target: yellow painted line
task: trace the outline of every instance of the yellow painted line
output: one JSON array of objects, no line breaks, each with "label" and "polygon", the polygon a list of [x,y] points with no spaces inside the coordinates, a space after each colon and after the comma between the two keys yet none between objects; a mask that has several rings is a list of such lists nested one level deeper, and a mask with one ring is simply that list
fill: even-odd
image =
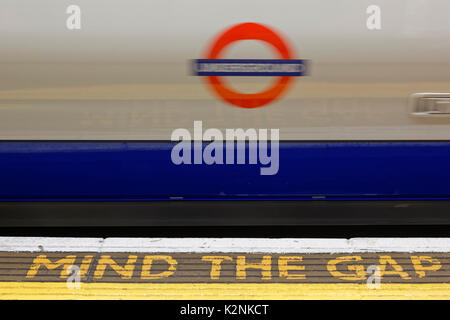
[{"label": "yellow painted line", "polygon": [[273,300],[296,299],[351,299],[355,300],[366,299],[425,299],[429,300],[444,299],[450,299],[450,284],[445,283],[431,284],[381,284],[381,289],[370,289],[364,284],[298,284],[275,283],[267,284],[250,284],[246,283],[236,284],[211,283],[207,284],[193,283],[166,283],[162,284],[132,283],[81,283],[80,289],[69,289],[66,283],[56,282],[0,282],[0,299],[129,299],[172,300],[193,299],[197,300],[218,299],[242,299],[255,300],[260,299]]}]

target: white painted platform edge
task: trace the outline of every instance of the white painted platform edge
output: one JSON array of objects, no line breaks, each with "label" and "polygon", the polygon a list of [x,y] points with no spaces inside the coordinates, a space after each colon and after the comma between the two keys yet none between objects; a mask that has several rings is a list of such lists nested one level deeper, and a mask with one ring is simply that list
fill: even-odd
[{"label": "white painted platform edge", "polygon": [[257,238],[105,238],[59,238],[37,237],[0,237],[0,251],[7,252],[123,252],[150,253],[180,253],[184,252],[201,253],[217,253],[221,252],[238,253],[348,253],[381,252],[450,252],[450,238],[363,238],[341,239],[300,239],[287,238],[279,239]]},{"label": "white painted platform edge", "polygon": [[101,248],[104,239],[100,238],[74,238],[52,237],[0,237],[0,251],[13,252],[41,252],[98,252]]}]

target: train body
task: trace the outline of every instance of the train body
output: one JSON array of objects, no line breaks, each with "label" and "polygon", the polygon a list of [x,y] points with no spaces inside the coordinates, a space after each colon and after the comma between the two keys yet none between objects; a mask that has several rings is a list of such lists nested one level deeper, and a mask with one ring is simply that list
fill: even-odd
[{"label": "train body", "polygon": [[[0,172],[0,207],[10,224],[23,224],[13,217],[24,211],[28,214],[40,206],[112,203],[158,203],[176,207],[208,204],[207,211],[228,201],[244,204],[269,201],[310,206],[312,201],[334,205],[340,201],[362,201],[373,207],[386,200],[390,209],[407,201],[406,206],[439,201],[439,222],[449,222],[445,204],[450,198],[450,23],[450,2],[445,0],[347,0],[249,0],[245,1],[169,0],[96,0],[58,1],[1,0],[0,20]],[[303,211],[290,208],[289,215],[301,217]],[[314,218],[315,207],[306,214]],[[194,132],[201,126],[201,135]]]}]

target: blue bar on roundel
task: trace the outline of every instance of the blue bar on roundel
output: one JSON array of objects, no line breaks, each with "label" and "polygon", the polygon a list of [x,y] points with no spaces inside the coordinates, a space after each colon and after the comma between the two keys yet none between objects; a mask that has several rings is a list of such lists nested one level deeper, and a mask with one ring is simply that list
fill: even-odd
[{"label": "blue bar on roundel", "polygon": [[198,59],[193,61],[193,74],[199,76],[303,76],[307,75],[307,60],[289,59]]}]

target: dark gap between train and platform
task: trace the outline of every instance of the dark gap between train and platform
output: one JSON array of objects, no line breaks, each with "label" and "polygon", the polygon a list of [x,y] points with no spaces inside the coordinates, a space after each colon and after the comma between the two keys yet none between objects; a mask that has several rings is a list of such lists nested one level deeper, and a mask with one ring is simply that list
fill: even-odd
[{"label": "dark gap between train and platform", "polygon": [[165,226],[149,227],[0,227],[0,236],[53,237],[99,237],[103,238],[114,237],[165,237],[169,238],[186,237],[214,237],[220,238],[224,237],[247,238],[343,238],[366,237],[450,237],[450,226],[446,225],[377,225],[375,226],[213,226],[177,226],[169,227]]},{"label": "dark gap between train and platform", "polygon": [[233,227],[256,226],[262,227],[315,226],[347,226],[354,225],[363,226],[404,225],[415,226],[430,225],[450,225],[450,200],[307,200],[303,201],[291,200],[243,200],[239,201],[211,200],[198,201],[194,200],[175,200],[171,201],[8,201],[0,202],[0,226],[5,227],[209,227]]}]

